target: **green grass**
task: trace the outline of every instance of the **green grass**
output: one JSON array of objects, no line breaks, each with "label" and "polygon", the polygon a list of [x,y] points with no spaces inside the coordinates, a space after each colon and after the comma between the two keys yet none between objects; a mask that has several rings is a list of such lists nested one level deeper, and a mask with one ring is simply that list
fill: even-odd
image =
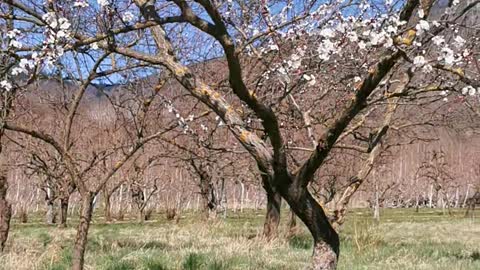
[{"label": "green grass", "polygon": [[[225,269],[305,269],[309,264],[312,246],[311,238],[305,228],[301,228],[300,233],[288,239],[283,237],[268,243],[260,238],[264,213],[260,211],[247,211],[242,214],[235,214],[225,220],[221,219],[214,222],[204,222],[193,213],[188,213],[176,224],[156,215],[154,221],[141,224],[130,221],[113,224],[103,224],[101,218],[97,217],[90,231],[86,261],[86,269],[109,269],[113,270],[140,269],[160,270],[181,269],[221,270]],[[404,269],[437,270],[448,269],[469,270],[480,269],[480,219],[464,218],[463,211],[454,211],[452,215],[443,215],[440,211],[423,209],[417,214],[413,210],[397,209],[383,210],[379,224],[372,220],[370,210],[358,209],[349,213],[347,221],[341,232],[341,251],[339,269],[349,270],[364,269]],[[20,224],[14,222],[6,253],[0,255],[0,269],[69,269],[73,240],[76,232],[73,227],[62,229],[42,224],[40,218],[32,217],[30,224]],[[282,220],[281,234],[286,235],[285,220]],[[288,217],[286,211],[283,216]]]}]

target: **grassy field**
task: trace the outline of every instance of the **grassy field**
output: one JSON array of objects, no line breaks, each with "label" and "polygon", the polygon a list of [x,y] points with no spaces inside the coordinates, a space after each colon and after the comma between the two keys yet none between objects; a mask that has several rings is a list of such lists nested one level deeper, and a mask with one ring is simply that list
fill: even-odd
[{"label": "grassy field", "polygon": [[[194,214],[186,214],[177,224],[167,221],[161,216],[154,216],[155,220],[140,225],[133,221],[111,224],[102,223],[101,218],[97,218],[90,232],[86,264],[86,269],[115,269],[120,270],[135,269],[305,269],[309,265],[312,243],[308,234],[303,227],[298,235],[287,240],[283,237],[267,244],[260,237],[264,213],[251,211],[240,214],[231,214],[229,218],[213,222],[197,221]],[[341,253],[339,269],[386,269],[475,270],[480,269],[480,219],[463,218],[463,211],[454,211],[453,215],[442,215],[441,211],[422,209],[419,214],[411,210],[396,209],[383,211],[380,224],[374,224],[369,211],[360,209],[349,213],[349,217],[341,233]],[[43,225],[39,220],[26,224],[14,223],[6,253],[0,256],[0,269],[68,269],[71,259],[71,248],[75,232],[74,228],[62,229]]]}]

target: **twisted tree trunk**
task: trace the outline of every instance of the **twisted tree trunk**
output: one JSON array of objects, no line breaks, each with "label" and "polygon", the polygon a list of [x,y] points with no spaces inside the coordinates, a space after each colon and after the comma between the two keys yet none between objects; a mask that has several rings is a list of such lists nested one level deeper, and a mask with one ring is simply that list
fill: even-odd
[{"label": "twisted tree trunk", "polygon": [[340,244],[338,235],[330,223],[323,209],[310,193],[307,189],[299,188],[294,185],[289,185],[291,186],[281,188],[280,191],[294,212],[303,222],[305,224],[312,235],[314,243],[312,265],[313,270],[331,270],[336,269],[339,253]]}]

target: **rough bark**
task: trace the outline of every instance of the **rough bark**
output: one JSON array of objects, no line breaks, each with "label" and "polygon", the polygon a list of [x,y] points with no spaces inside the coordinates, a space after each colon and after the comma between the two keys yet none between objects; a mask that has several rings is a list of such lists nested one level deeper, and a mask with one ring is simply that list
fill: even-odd
[{"label": "rough bark", "polygon": [[64,198],[60,198],[60,220],[59,227],[63,227],[63,228],[67,227],[67,222],[69,203],[69,197],[62,197]]},{"label": "rough bark", "polygon": [[267,198],[267,207],[266,216],[264,224],[263,236],[269,240],[276,238],[278,235],[278,229],[280,222],[280,215],[282,199],[281,195],[273,190],[268,181],[267,176],[262,176],[263,186],[266,192]]},{"label": "rough bark", "polygon": [[210,175],[201,164],[199,166],[193,159],[189,162],[199,177],[199,183],[200,193],[202,200],[202,205],[203,205],[202,209],[206,219],[215,219],[217,216],[218,199],[215,193],[214,185],[212,181],[212,177]]},{"label": "rough bark", "polygon": [[340,243],[339,240],[339,236],[330,223],[323,209],[310,193],[307,189],[298,189],[296,186],[292,185],[286,188],[284,187],[279,190],[282,195],[289,204],[294,213],[299,217],[306,226],[312,235],[314,243],[314,248],[312,262],[312,268],[316,270],[330,270],[335,269],[338,261]]},{"label": "rough bark", "polygon": [[3,252],[9,234],[10,222],[12,214],[12,209],[10,203],[6,200],[7,188],[8,186],[6,177],[4,175],[0,175],[0,252]]},{"label": "rough bark", "polygon": [[297,234],[297,224],[296,217],[295,213],[291,210],[290,209],[290,214],[288,224],[288,231],[287,236],[290,237],[291,237]]},{"label": "rough bark", "polygon": [[81,210],[80,221],[77,229],[77,233],[74,245],[73,254],[72,266],[72,270],[83,270],[84,264],[84,260],[88,235],[88,232],[92,216],[93,209],[93,205],[94,193],[82,194],[82,205]]}]

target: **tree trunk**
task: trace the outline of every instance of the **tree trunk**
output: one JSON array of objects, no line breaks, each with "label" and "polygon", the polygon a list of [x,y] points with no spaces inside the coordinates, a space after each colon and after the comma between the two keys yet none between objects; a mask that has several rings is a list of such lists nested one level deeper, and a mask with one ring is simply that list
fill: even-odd
[{"label": "tree trunk", "polygon": [[267,209],[265,221],[264,226],[263,234],[265,238],[270,239],[276,238],[278,235],[278,229],[280,222],[280,216],[282,197],[278,192],[267,192]]},{"label": "tree trunk", "polygon": [[418,213],[419,211],[419,196],[417,193],[415,203],[415,212]]},{"label": "tree trunk", "polygon": [[307,189],[300,190],[292,186],[285,194],[286,189],[281,191],[291,208],[307,227],[312,235],[314,243],[312,264],[312,269],[317,270],[332,270],[336,269],[338,260],[340,243],[338,234],[331,225],[323,209],[314,198]]},{"label": "tree trunk", "polygon": [[267,239],[270,240],[278,236],[278,229],[280,221],[280,215],[282,199],[281,195],[273,189],[269,182],[269,177],[266,175],[262,175],[262,184],[267,196],[267,207],[266,216],[264,224],[263,236]]},{"label": "tree trunk", "polygon": [[111,196],[112,194],[107,193],[109,192],[104,192],[104,213],[106,222],[110,222],[112,221],[111,208]]},{"label": "tree trunk", "polygon": [[226,219],[227,217],[227,210],[228,206],[227,195],[227,190],[224,177],[223,179],[222,177],[221,182],[221,199],[220,201],[222,206],[223,214],[223,218]]},{"label": "tree trunk", "polygon": [[0,175],[0,252],[3,252],[8,236],[9,232],[11,216],[12,216],[12,208],[10,204],[6,199],[7,189],[8,186],[6,177],[4,175]]},{"label": "tree trunk", "polygon": [[72,266],[72,270],[83,270],[84,264],[84,259],[86,248],[88,233],[89,228],[92,216],[94,195],[93,193],[89,193],[82,196],[82,205],[81,210],[80,221],[77,229],[77,233],[74,245],[73,254]]},{"label": "tree trunk", "polygon": [[50,199],[47,199],[47,206],[46,219],[46,223],[50,225],[56,223],[56,215],[54,201]]},{"label": "tree trunk", "polygon": [[375,221],[379,222],[380,220],[380,208],[379,197],[378,190],[376,190],[375,193],[374,206],[374,210],[373,217]]},{"label": "tree trunk", "polygon": [[290,211],[290,215],[288,225],[288,237],[291,237],[297,234],[297,226],[296,217],[295,213],[291,210]]},{"label": "tree trunk", "polygon": [[430,185],[429,200],[429,208],[433,208],[433,185]]},{"label": "tree trunk", "polygon": [[462,208],[465,208],[466,207],[466,203],[468,199],[469,193],[470,185],[467,185],[467,187],[464,200],[462,206]]},{"label": "tree trunk", "polygon": [[69,202],[69,196],[61,198],[60,199],[60,222],[59,227],[61,227],[63,228],[67,227],[67,221]]},{"label": "tree trunk", "polygon": [[375,187],[374,193],[373,212],[373,219],[378,222],[380,221],[380,210],[379,212],[380,206],[380,200],[379,189],[377,180],[376,179],[374,189]]},{"label": "tree trunk", "polygon": [[139,208],[139,223],[143,223],[145,220],[145,206],[144,208],[143,206]]},{"label": "tree trunk", "polygon": [[455,197],[454,208],[458,208],[459,202],[459,189],[458,187],[456,188]]},{"label": "tree trunk", "polygon": [[0,198],[0,252],[3,252],[8,237],[12,212],[12,210],[11,206],[5,198]]},{"label": "tree trunk", "polygon": [[205,179],[201,179],[200,188],[201,190],[200,194],[202,198],[203,206],[202,208],[206,219],[214,219],[216,218],[218,203],[213,185],[213,184],[209,178],[209,180]]},{"label": "tree trunk", "polygon": [[245,186],[243,182],[240,182],[241,188],[240,205],[240,212],[244,213],[243,212],[245,197]]}]

